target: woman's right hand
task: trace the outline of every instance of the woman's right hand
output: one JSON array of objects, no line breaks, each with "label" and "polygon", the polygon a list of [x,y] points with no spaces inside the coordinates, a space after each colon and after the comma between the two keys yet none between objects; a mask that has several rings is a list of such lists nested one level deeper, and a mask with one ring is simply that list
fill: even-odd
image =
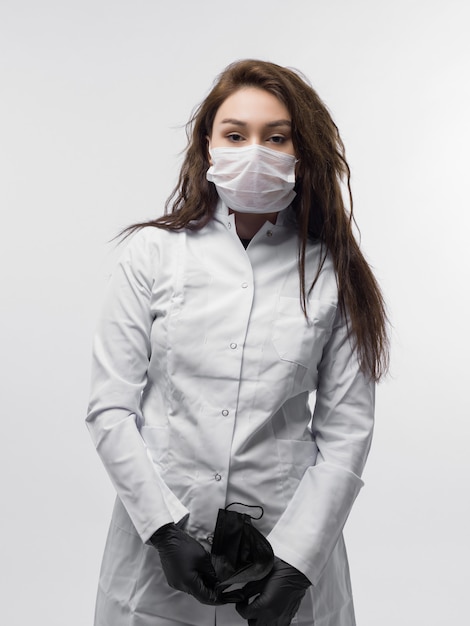
[{"label": "woman's right hand", "polygon": [[158,550],[163,570],[170,587],[187,593],[193,596],[202,603],[213,605],[222,603],[218,600],[218,595],[214,589],[217,582],[216,574],[212,564],[210,555],[199,542],[183,531],[177,528],[175,524],[167,524],[156,531],[150,539],[150,543]]}]

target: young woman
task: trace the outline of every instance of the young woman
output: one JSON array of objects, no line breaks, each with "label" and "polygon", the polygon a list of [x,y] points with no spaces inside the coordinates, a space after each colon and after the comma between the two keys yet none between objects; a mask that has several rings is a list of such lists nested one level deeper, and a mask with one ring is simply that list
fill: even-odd
[{"label": "young woman", "polygon": [[[117,497],[102,566],[96,610],[96,626],[217,626],[256,625],[353,626],[355,622],[348,568],[342,530],[362,483],[361,476],[372,438],[375,384],[387,365],[386,317],[381,293],[352,233],[352,200],[346,208],[341,193],[341,179],[349,185],[349,170],[337,128],[316,92],[295,72],[268,62],[248,60],[229,65],[190,121],[189,141],[178,184],[162,218],[127,229],[133,235],[111,280],[95,339],[91,398],[87,422],[98,451],[116,489]],[[209,554],[218,511],[234,501],[264,507],[264,516],[253,524],[268,540],[274,552],[274,565],[255,598],[223,605]],[[313,417],[308,400],[313,391],[315,395]]]}]

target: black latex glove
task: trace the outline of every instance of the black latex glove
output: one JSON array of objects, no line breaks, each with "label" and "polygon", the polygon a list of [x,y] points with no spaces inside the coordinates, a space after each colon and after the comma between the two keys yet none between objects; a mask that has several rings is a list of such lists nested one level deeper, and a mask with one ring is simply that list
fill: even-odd
[{"label": "black latex glove", "polygon": [[[248,626],[288,626],[298,609],[307,589],[311,584],[304,574],[275,556],[273,569],[267,577],[263,590],[251,603],[245,602],[237,603],[236,608],[239,614],[248,621]],[[244,591],[249,592],[249,583],[245,587]]]},{"label": "black latex glove", "polygon": [[175,524],[168,524],[157,530],[150,539],[150,543],[158,550],[163,570],[170,587],[188,593],[204,604],[219,604],[218,595],[214,589],[217,582],[215,571],[212,565],[210,555],[199,542],[183,531],[177,528]]}]

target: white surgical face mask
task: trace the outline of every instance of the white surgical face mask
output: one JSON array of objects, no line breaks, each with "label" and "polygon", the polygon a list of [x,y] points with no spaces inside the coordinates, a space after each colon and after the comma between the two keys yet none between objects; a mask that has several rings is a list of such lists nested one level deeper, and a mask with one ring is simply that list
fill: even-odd
[{"label": "white surgical face mask", "polygon": [[295,166],[296,160],[294,156],[254,144],[244,148],[230,147],[211,148],[209,152],[213,163],[206,173],[207,179],[215,184],[219,196],[231,210],[245,213],[263,213],[278,212],[289,206],[296,194],[293,190],[295,182]]}]

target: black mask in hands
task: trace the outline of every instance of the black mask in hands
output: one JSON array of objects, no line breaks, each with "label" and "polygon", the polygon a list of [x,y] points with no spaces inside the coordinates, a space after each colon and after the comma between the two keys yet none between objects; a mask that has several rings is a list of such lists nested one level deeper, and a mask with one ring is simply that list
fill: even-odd
[{"label": "black mask in hands", "polygon": [[[228,508],[238,503],[234,503],[223,509],[219,509],[214,535],[211,554],[212,561],[219,583],[215,586],[221,603],[241,602],[253,595],[260,592],[263,587],[265,578],[271,571],[274,561],[274,556],[271,546],[267,540],[252,524],[253,517]],[[255,507],[261,509],[263,515],[262,507]]]}]

